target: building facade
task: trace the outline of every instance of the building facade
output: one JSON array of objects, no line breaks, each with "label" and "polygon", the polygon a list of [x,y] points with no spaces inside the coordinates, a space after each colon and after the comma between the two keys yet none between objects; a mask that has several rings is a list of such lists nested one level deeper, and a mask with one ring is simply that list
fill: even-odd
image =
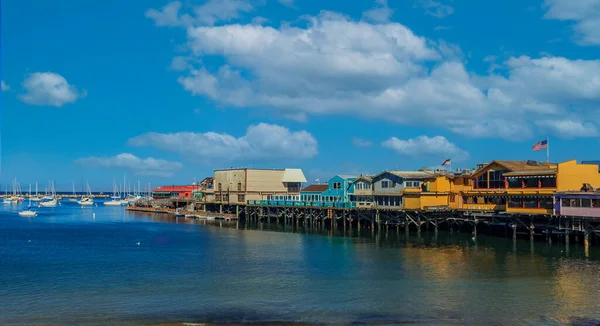
[{"label": "building facade", "polygon": [[[426,178],[430,178],[434,175],[433,172],[423,171],[385,171],[377,175],[373,176],[372,180],[373,186],[373,202],[376,207],[400,209],[404,207],[404,193],[414,193],[418,191]],[[411,200],[414,196],[418,198],[418,195],[408,196]],[[410,205],[416,205],[414,202]]]},{"label": "building facade", "polygon": [[300,195],[300,201],[307,203],[308,206],[311,206],[312,203],[322,202],[322,193],[326,191],[330,186],[327,184],[312,184],[301,190]]},{"label": "building facade", "polygon": [[352,196],[351,194],[350,200],[354,203],[356,207],[374,207],[373,188],[373,178],[370,176],[360,176],[354,180],[354,192]]},{"label": "building facade", "polygon": [[600,186],[600,175],[597,165],[587,164],[579,164],[574,160],[556,164],[531,161],[494,161],[483,166],[473,173],[473,190],[463,192],[463,209],[503,211],[514,213],[537,214],[554,214],[554,201],[553,197],[556,192],[578,190],[585,183],[589,183],[596,187]]},{"label": "building facade", "polygon": [[354,192],[354,186],[353,182],[358,177],[349,175],[337,175],[328,180],[328,189],[322,193],[322,201],[325,203],[332,203],[341,202],[345,203],[350,202],[350,197]]},{"label": "building facade", "polygon": [[260,169],[242,168],[238,169],[215,170],[213,187],[214,197],[214,202],[219,203],[225,203],[238,204],[247,203],[248,200],[258,201],[263,200],[273,200],[276,198],[288,198],[284,200],[298,200],[302,184],[307,181],[301,169]]},{"label": "building facade", "polygon": [[192,197],[192,192],[196,189],[200,187],[196,185],[178,186],[172,185],[174,186],[165,186],[157,187],[153,189],[153,199],[181,198],[188,198]]},{"label": "building facade", "polygon": [[587,217],[600,218],[600,191],[579,191],[577,192],[560,192],[555,194],[555,214],[564,216],[575,217]]}]

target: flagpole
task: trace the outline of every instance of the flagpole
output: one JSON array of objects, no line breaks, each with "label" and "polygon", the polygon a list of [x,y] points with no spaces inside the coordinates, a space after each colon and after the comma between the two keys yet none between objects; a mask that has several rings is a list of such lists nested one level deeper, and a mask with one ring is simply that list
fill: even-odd
[{"label": "flagpole", "polygon": [[550,160],[549,159],[549,137],[547,137],[547,145],[546,147],[547,151],[546,155],[547,153],[546,157],[547,155],[547,162],[548,164]]}]

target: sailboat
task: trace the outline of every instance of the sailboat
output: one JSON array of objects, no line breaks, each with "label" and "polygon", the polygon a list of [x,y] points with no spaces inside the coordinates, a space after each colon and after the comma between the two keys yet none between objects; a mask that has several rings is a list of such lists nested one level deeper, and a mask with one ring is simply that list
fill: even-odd
[{"label": "sailboat", "polygon": [[78,204],[83,206],[87,206],[95,204],[94,203],[93,199],[91,197],[91,193],[90,188],[88,183],[87,185],[87,195],[82,196],[81,199],[82,200],[77,201]]},{"label": "sailboat", "polygon": [[72,196],[73,196],[72,198],[68,198],[68,201],[73,202],[77,202],[76,194],[75,189],[75,185],[73,180],[72,191]]},{"label": "sailboat", "polygon": [[33,217],[37,216],[37,212],[31,210],[31,185],[29,185],[29,204],[27,209],[22,211],[18,212],[18,215],[24,217]]},{"label": "sailboat", "polygon": [[113,179],[113,196],[112,196],[110,201],[106,201],[105,200],[104,205],[109,206],[120,206],[123,204],[118,193],[116,182]]},{"label": "sailboat", "polygon": [[29,197],[31,202],[32,201],[37,202],[41,201],[41,198],[38,193],[38,182],[36,182],[36,187],[35,196],[31,196],[31,194]]},{"label": "sailboat", "polygon": [[56,193],[54,185],[54,182],[51,183],[50,195],[47,195],[42,198],[39,205],[41,207],[56,207],[58,203],[58,201],[56,197]]}]

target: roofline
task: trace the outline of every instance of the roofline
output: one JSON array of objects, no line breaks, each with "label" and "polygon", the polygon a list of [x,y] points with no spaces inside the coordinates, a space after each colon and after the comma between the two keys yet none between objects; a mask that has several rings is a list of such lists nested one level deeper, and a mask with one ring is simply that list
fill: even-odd
[{"label": "roofline", "polygon": [[285,169],[278,169],[260,168],[232,168],[228,169],[217,169],[213,170],[214,172],[221,171],[246,171],[250,170],[265,171],[285,171]]}]

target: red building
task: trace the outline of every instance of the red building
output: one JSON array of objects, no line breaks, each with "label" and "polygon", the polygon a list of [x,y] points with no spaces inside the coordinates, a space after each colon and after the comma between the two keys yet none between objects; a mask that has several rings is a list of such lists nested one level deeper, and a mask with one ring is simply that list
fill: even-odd
[{"label": "red building", "polygon": [[158,187],[153,189],[153,199],[162,199],[176,197],[192,197],[193,190],[200,187],[197,185],[189,185],[185,186],[164,186]]}]

